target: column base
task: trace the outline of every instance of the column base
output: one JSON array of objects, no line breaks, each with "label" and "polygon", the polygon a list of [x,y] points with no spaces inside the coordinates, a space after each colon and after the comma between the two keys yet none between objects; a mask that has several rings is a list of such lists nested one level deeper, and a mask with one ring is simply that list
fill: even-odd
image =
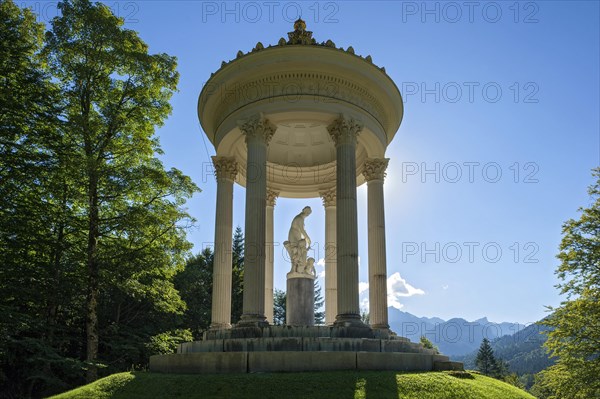
[{"label": "column base", "polygon": [[233,326],[229,323],[214,323],[210,325],[209,330],[220,330],[231,329],[232,327]]},{"label": "column base", "polygon": [[338,314],[335,321],[333,325],[335,327],[349,327],[364,328],[369,329],[369,326],[364,323],[361,319],[360,315],[356,314]]},{"label": "column base", "polygon": [[390,326],[387,324],[374,324],[372,325],[369,326],[373,329],[382,330],[390,330]]},{"label": "column base", "polygon": [[254,314],[243,314],[240,319],[240,320],[235,326],[235,328],[239,328],[256,327],[261,328],[268,327],[269,323],[266,321],[266,317],[264,315]]},{"label": "column base", "polygon": [[332,334],[341,338],[369,338],[373,337],[373,330],[361,320],[360,316],[355,314],[342,314],[337,316],[333,328]]}]

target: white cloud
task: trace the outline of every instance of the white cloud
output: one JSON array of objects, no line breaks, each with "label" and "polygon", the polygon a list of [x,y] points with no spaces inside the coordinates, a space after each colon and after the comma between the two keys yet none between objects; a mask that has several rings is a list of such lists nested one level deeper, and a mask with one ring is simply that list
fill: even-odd
[{"label": "white cloud", "polygon": [[408,297],[416,295],[422,295],[426,293],[422,289],[416,288],[406,282],[406,280],[402,278],[400,274],[397,272],[390,276],[387,280],[388,301],[388,305],[396,308],[400,309],[404,306],[400,302],[400,297]]},{"label": "white cloud", "polygon": [[[404,306],[400,301],[400,297],[408,297],[416,295],[424,295],[425,293],[422,289],[416,288],[405,281],[398,272],[397,272],[388,277],[387,282],[387,288],[388,298],[387,296],[388,305],[400,309]],[[359,282],[359,287],[360,303],[361,309],[367,310],[369,305],[368,293],[369,287],[368,282]]]},{"label": "white cloud", "polygon": [[449,285],[446,285],[442,286],[443,291],[444,290],[447,290],[449,287]]},{"label": "white cloud", "polygon": [[[325,277],[325,269],[324,271],[325,265],[325,260],[324,258],[320,258],[315,264],[315,268],[317,271],[317,278],[322,279]],[[318,268],[323,268],[323,270],[319,271],[318,272]]]},{"label": "white cloud", "polygon": [[369,289],[369,284],[366,282],[359,282],[359,295],[365,292]]},{"label": "white cloud", "polygon": [[363,298],[360,303],[360,309],[361,313],[368,313],[369,309],[369,301],[368,297],[364,298]]}]

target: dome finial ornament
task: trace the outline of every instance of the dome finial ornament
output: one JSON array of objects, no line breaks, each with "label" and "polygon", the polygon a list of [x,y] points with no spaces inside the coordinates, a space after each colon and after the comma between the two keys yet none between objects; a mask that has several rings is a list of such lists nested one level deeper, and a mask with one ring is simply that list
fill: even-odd
[{"label": "dome finial ornament", "polygon": [[300,18],[295,21],[293,26],[295,31],[288,33],[289,40],[288,40],[287,44],[293,45],[298,44],[307,45],[316,44],[316,40],[312,38],[312,31],[306,31],[306,25],[305,21]]},{"label": "dome finial ornament", "polygon": [[302,32],[306,30],[306,24],[304,20],[302,20],[301,15],[299,19],[295,21],[293,26],[295,31],[302,31]]}]

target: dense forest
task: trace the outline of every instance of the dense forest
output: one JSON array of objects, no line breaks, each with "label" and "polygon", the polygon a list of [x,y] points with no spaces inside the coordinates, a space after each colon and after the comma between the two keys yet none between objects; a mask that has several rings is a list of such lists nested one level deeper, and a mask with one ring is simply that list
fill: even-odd
[{"label": "dense forest", "polygon": [[[209,301],[212,255],[209,250],[189,260],[191,245],[186,238],[186,231],[195,221],[184,209],[185,201],[200,189],[178,169],[167,170],[156,157],[161,151],[155,132],[171,112],[170,98],[177,88],[176,59],[166,54],[149,54],[147,45],[105,6],[84,1],[60,2],[61,17],[54,18],[46,29],[29,10],[20,8],[11,1],[1,0],[0,9],[0,203],[0,397],[42,397],[119,370],[144,368],[150,354],[171,351],[177,342],[191,339],[207,326],[211,311],[196,301]],[[243,255],[238,234],[235,263],[236,289],[241,292]]]}]

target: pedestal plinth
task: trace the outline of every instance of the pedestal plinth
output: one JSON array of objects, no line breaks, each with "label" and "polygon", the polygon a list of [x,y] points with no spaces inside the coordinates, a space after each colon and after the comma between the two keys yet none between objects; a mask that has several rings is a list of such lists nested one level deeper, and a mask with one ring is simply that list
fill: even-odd
[{"label": "pedestal plinth", "polygon": [[288,273],[286,300],[286,325],[293,326],[314,326],[314,278],[298,273]]}]

